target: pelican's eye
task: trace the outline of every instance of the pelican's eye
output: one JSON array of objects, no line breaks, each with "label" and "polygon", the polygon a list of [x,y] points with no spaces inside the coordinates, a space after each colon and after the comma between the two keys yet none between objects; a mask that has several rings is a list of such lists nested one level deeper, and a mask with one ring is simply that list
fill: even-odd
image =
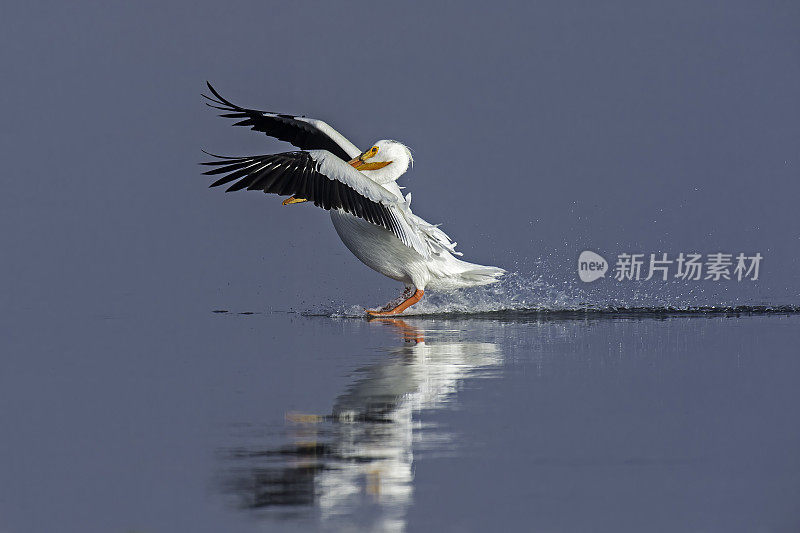
[{"label": "pelican's eye", "polygon": [[363,162],[375,156],[375,155],[378,151],[378,147],[374,146],[368,150],[364,152],[360,155],[358,159],[359,159]]}]

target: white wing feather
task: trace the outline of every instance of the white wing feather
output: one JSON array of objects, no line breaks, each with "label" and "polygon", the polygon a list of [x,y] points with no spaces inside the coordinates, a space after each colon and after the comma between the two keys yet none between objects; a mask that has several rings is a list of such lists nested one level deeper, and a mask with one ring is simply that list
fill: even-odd
[{"label": "white wing feather", "polygon": [[422,238],[429,250],[431,254],[438,255],[445,251],[451,254],[460,256],[464,254],[455,250],[457,243],[452,241],[446,233],[440,229],[438,224],[431,224],[413,213],[410,208],[411,200],[411,193],[408,193],[405,198],[405,207],[407,211],[407,216],[412,224],[422,236]]},{"label": "white wing feather", "polygon": [[324,150],[311,150],[307,151],[317,164],[317,171],[329,178],[343,183],[371,201],[379,203],[388,208],[398,228],[398,232],[393,232],[401,241],[427,259],[437,250],[427,232],[420,223],[432,228],[440,233],[449,242],[445,234],[412,213],[405,199],[399,197],[329,152]]},{"label": "white wing feather", "polygon": [[351,159],[361,155],[361,150],[357,147],[343,135],[328,124],[322,120],[303,117],[295,117],[296,120],[308,123],[326,135],[342,148],[350,157]]}]

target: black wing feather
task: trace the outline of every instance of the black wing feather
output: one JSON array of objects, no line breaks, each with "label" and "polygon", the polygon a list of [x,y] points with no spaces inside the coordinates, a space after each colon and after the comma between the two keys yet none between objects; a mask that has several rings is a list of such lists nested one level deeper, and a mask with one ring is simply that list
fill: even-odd
[{"label": "black wing feather", "polygon": [[[229,165],[208,170],[204,175],[217,175],[225,172],[229,173],[212,183],[212,187],[234,182],[225,192],[230,192],[244,189],[257,190],[282,196],[292,195],[312,201],[316,205],[327,210],[341,209],[390,231],[403,240],[404,233],[390,209],[381,203],[370,200],[342,182],[329,178],[318,171],[317,164],[308,152],[299,151],[285,153],[237,158],[230,158],[214,155]],[[220,160],[202,164],[209,165],[219,164]]]},{"label": "black wing feather", "polygon": [[233,171],[227,175],[220,178],[210,185],[210,187],[214,187],[218,186],[234,181],[255,171],[258,166],[257,163],[253,165],[249,165],[245,167],[238,170]]},{"label": "black wing feather", "polygon": [[341,146],[327,135],[309,123],[298,119],[302,117],[244,108],[232,103],[223,97],[207,82],[208,87],[214,97],[201,95],[208,100],[207,106],[226,112],[218,115],[225,118],[240,119],[233,125],[250,127],[254,131],[262,132],[277,139],[288,142],[303,150],[311,150],[315,149],[326,150],[346,161],[351,158]]}]

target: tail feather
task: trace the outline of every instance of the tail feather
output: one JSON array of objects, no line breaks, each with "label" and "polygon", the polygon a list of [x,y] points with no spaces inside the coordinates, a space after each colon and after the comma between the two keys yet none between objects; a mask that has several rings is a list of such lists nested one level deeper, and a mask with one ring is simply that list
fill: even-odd
[{"label": "tail feather", "polygon": [[448,254],[447,259],[442,269],[441,275],[435,278],[429,282],[429,287],[440,290],[445,290],[490,284],[498,282],[500,277],[506,273],[504,269],[497,267],[480,265],[463,261],[453,257]]},{"label": "tail feather", "polygon": [[458,274],[460,278],[469,283],[469,286],[484,285],[498,282],[500,277],[506,273],[504,269],[497,267],[470,264],[470,266],[476,267]]}]

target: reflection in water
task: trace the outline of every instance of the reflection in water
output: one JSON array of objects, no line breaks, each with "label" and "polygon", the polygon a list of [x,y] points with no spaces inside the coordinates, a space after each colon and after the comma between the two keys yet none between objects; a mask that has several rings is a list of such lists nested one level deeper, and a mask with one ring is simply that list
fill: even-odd
[{"label": "reflection in water", "polygon": [[321,525],[339,528],[345,525],[380,531],[402,531],[405,526],[405,514],[413,498],[414,453],[443,453],[452,446],[452,439],[440,429],[419,420],[419,411],[442,408],[450,405],[461,380],[500,363],[501,355],[496,343],[458,342],[458,332],[425,331],[399,319],[377,319],[370,323],[392,326],[402,340],[403,346],[382,354],[380,362],[355,371],[358,377],[334,402],[331,414],[324,416],[287,413],[288,433],[281,444],[265,449],[238,450],[228,455],[226,490],[236,494],[242,507],[279,513],[290,509],[319,517]]}]

